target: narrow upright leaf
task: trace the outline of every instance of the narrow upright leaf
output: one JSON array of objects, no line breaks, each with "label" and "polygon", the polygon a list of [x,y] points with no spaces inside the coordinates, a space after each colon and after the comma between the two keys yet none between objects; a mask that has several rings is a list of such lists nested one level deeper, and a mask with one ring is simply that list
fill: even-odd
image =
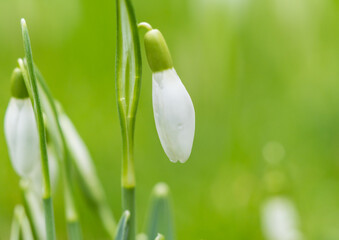
[{"label": "narrow upright leaf", "polygon": [[155,240],[165,240],[165,237],[161,234],[158,233],[157,238],[156,236]]},{"label": "narrow upright leaf", "polygon": [[166,235],[166,240],[174,240],[175,238],[172,209],[169,197],[169,189],[166,183],[158,183],[154,188],[152,193],[150,206],[148,215],[147,230],[147,234],[149,237],[149,239],[155,239],[159,233],[163,233],[165,237]]},{"label": "narrow upright leaf", "polygon": [[43,177],[44,186],[43,195],[43,201],[45,205],[45,220],[47,236],[47,240],[53,240],[56,238],[55,233],[54,218],[54,214],[52,202],[51,194],[49,170],[46,141],[46,135],[41,103],[40,100],[36,77],[35,75],[34,64],[31,47],[29,35],[26,23],[24,19],[21,19],[22,34],[23,38],[26,60],[28,74],[24,74],[24,77],[28,75],[29,83],[25,85],[31,85],[33,96],[33,107],[35,111],[37,124],[39,132],[40,147],[41,153],[41,161]]},{"label": "narrow upright leaf", "polygon": [[134,152],[133,148],[134,142],[134,128],[141,84],[141,57],[137,23],[132,5],[131,0],[116,0],[117,26],[116,68],[116,92],[119,115],[120,120],[123,146],[122,175],[122,202],[123,210],[128,210],[130,213],[130,218],[128,240],[136,240],[136,226],[135,199],[135,183],[134,160]]},{"label": "narrow upright leaf", "polygon": [[118,224],[117,228],[116,237],[115,235],[115,240],[126,240],[128,237],[128,228],[130,216],[130,212],[129,211],[125,211],[121,217]]},{"label": "narrow upright leaf", "polygon": [[[119,112],[125,116],[135,116],[139,97],[141,81],[141,58],[139,38],[137,24],[131,1],[129,0],[116,0],[117,6],[117,37],[116,70],[116,85],[118,101],[122,105],[119,105]],[[134,118],[131,125],[134,125]]]}]

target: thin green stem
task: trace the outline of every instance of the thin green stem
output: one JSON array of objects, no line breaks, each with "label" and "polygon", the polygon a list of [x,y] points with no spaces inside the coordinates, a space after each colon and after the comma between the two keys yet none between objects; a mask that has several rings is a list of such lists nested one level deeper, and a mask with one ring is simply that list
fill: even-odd
[{"label": "thin green stem", "polygon": [[35,111],[36,118],[39,134],[41,157],[43,180],[43,200],[46,200],[50,202],[50,204],[46,205],[49,209],[45,208],[45,217],[47,237],[48,240],[55,239],[55,228],[53,214],[53,207],[51,197],[51,192],[49,170],[46,140],[45,127],[44,122],[37,83],[34,68],[33,59],[30,41],[29,35],[26,23],[24,19],[22,19],[21,22],[24,45],[27,64],[27,69],[30,81],[30,85],[32,89],[33,100],[33,107]]},{"label": "thin green stem", "polygon": [[153,29],[151,25],[149,23],[145,22],[142,22],[138,24],[138,28],[143,28],[147,30],[148,31],[152,30]]}]

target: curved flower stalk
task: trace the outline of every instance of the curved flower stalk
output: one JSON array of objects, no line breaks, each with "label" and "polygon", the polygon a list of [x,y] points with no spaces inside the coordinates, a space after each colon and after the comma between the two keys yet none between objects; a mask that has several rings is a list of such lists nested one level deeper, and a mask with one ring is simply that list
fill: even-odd
[{"label": "curved flower stalk", "polygon": [[195,126],[195,113],[192,101],[185,87],[174,69],[170,53],[164,38],[160,31],[156,29],[152,29],[150,25],[146,23],[142,23],[138,26],[144,26],[149,30],[145,35],[144,40],[147,57],[149,65],[153,73],[152,89],[153,103],[153,108],[156,127],[162,146],[169,159],[173,162],[179,162],[183,163],[187,161],[191,153],[194,138]]},{"label": "curved flower stalk", "polygon": [[299,221],[297,213],[294,204],[288,199],[284,197],[273,197],[265,202],[262,208],[262,227],[263,233],[267,240],[303,240],[302,235],[298,228]]},{"label": "curved flower stalk", "polygon": [[10,158],[14,169],[20,177],[27,178],[31,175],[35,167],[39,164],[40,154],[38,131],[36,123],[35,117],[30,98],[26,89],[24,80],[22,75],[20,69],[16,68],[13,73],[11,87],[12,98],[10,100],[5,116],[4,126],[5,128],[5,135],[9,151]]}]

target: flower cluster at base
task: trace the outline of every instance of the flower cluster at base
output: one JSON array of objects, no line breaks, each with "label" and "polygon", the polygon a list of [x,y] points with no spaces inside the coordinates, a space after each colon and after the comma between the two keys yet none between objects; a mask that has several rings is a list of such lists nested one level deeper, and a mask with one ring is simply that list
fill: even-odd
[{"label": "flower cluster at base", "polygon": [[155,29],[150,29],[145,35],[144,39],[147,58],[151,69],[153,73],[152,88],[153,108],[156,127],[162,146],[169,159],[173,162],[179,162],[183,163],[187,161],[191,153],[194,138],[195,126],[195,113],[192,101],[185,87],[173,67],[171,56],[164,38],[160,31]]}]

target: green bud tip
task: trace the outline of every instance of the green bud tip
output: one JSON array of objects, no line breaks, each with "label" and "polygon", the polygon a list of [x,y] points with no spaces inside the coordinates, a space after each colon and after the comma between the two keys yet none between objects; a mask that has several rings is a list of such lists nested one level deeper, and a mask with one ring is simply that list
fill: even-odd
[{"label": "green bud tip", "polygon": [[148,240],[148,238],[146,234],[142,233],[141,233],[137,235],[136,239],[139,240]]},{"label": "green bud tip", "polygon": [[151,29],[146,33],[144,37],[144,41],[148,62],[150,67],[153,72],[158,72],[173,68],[173,65],[171,56],[168,47],[164,38],[160,31],[156,29]]},{"label": "green bud tip", "polygon": [[156,239],[154,240],[165,240],[164,236],[162,234],[158,233]]},{"label": "green bud tip", "polygon": [[20,99],[24,99],[29,97],[29,96],[21,70],[19,68],[15,68],[12,74],[11,81],[11,93],[13,97]]},{"label": "green bud tip", "polygon": [[124,214],[126,218],[129,219],[130,215],[130,211],[129,210],[125,210],[123,214],[123,216]]},{"label": "green bud tip", "polygon": [[165,183],[161,182],[156,184],[153,191],[154,191],[155,196],[160,197],[167,197],[169,193],[169,188],[167,184]]},{"label": "green bud tip", "polygon": [[26,22],[24,18],[21,18],[21,23],[22,27],[26,27]]}]

